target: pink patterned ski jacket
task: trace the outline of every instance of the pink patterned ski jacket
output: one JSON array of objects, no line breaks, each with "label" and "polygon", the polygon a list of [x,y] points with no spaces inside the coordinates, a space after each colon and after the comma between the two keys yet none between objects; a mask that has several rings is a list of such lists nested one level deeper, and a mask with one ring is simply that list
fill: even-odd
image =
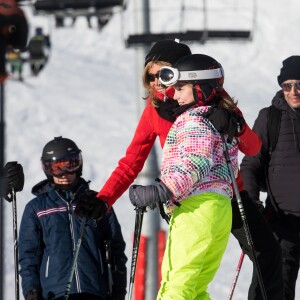
[{"label": "pink patterned ski jacket", "polygon": [[[179,202],[188,197],[207,192],[214,192],[232,198],[233,194],[231,183],[232,181],[226,162],[223,149],[221,136],[209,120],[201,116],[203,112],[208,110],[210,106],[200,106],[202,107],[191,108],[178,117],[172,126],[167,137],[163,150],[161,170],[161,179],[166,186],[170,189],[174,196],[173,201]],[[237,141],[234,139],[232,144],[227,144],[229,150],[229,154],[233,170],[236,177],[238,169],[238,148]]]}]

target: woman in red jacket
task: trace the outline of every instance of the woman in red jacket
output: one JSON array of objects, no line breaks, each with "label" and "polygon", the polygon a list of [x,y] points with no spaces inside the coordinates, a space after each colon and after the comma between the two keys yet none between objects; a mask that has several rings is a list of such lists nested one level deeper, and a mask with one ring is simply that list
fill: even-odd
[{"label": "woman in red jacket", "polygon": [[166,94],[166,88],[161,85],[158,80],[159,71],[162,66],[170,66],[181,57],[191,54],[189,47],[185,44],[179,43],[173,40],[162,40],[155,43],[145,58],[145,67],[142,77],[144,86],[148,93],[148,102],[142,114],[138,124],[133,138],[126,151],[126,155],[120,159],[117,168],[115,169],[98,194],[97,197],[108,204],[109,207],[113,205],[116,200],[124,193],[133,182],[142,169],[147,158],[152,148],[157,137],[159,137],[161,146],[163,147],[166,137],[176,117],[172,110],[178,106],[177,102],[169,98]]}]

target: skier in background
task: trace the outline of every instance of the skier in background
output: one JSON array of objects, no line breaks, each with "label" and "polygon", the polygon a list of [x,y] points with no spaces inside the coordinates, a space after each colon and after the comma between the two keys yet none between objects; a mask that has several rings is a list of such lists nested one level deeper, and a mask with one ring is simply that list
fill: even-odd
[{"label": "skier in background", "polygon": [[[74,210],[82,195],[86,193],[97,193],[89,190],[89,183],[81,177],[83,164],[81,151],[71,139],[56,137],[45,145],[41,160],[43,169],[47,179],[42,181],[33,187],[32,192],[36,197],[27,204],[23,214],[20,228],[19,251],[20,274],[22,278],[22,287],[25,300],[63,299],[73,264],[73,259],[75,248],[79,238],[82,218],[75,214]],[[101,220],[88,219],[84,230],[79,254],[70,292],[69,300],[106,300],[110,299],[117,300],[124,300],[126,293],[126,266],[127,258],[125,254],[125,243],[123,239],[121,229],[113,209]],[[106,249],[111,251],[111,259],[108,267],[106,263]],[[110,247],[105,247],[105,241],[110,242]]]},{"label": "skier in background", "polygon": [[16,49],[11,48],[13,47],[9,47],[8,46],[6,55],[7,61],[8,62],[10,66],[11,74],[12,79],[16,79],[22,81],[23,81],[23,75],[22,77],[23,69],[23,58],[22,58],[20,50]]},{"label": "skier in background", "polygon": [[28,45],[29,59],[30,67],[32,75],[37,76],[42,69],[43,69],[49,58],[49,52],[51,47],[50,38],[49,36],[44,34],[42,29],[41,27],[37,27],[35,33],[35,34],[30,40]]}]

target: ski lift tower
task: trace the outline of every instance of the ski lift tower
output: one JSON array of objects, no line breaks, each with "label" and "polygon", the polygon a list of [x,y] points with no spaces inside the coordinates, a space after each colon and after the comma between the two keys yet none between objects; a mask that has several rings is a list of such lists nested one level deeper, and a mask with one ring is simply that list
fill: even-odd
[{"label": "ski lift tower", "polygon": [[[256,0],[249,1],[243,0],[238,1],[232,0],[225,1],[223,0],[204,0],[200,1],[188,0],[175,1],[169,0],[162,1],[158,0],[151,0],[151,7],[150,0],[133,0],[134,5],[132,16],[129,5],[124,13],[130,15],[123,19],[123,36],[126,47],[136,49],[137,66],[138,66],[137,74],[140,74],[144,65],[144,59],[149,50],[151,44],[159,40],[170,39],[178,39],[184,42],[197,43],[204,44],[209,41],[251,41],[256,22]],[[136,277],[134,291],[134,300],[152,300],[156,298],[159,286],[158,278],[160,270],[157,245],[158,241],[158,234],[160,226],[160,218],[158,210],[152,211],[149,210],[144,216],[144,221],[142,231],[142,237],[144,236],[146,240],[146,253],[142,253],[143,268],[139,271],[139,258],[137,265],[137,273],[146,273],[141,278]],[[153,180],[158,176],[159,171],[155,149],[153,149],[141,173],[138,178],[140,184],[153,184]],[[135,24],[130,24],[134,33],[125,34],[124,31],[132,19]],[[145,96],[143,88],[140,83],[139,90],[139,99]],[[222,28],[216,28],[214,24],[222,24]],[[243,24],[243,28],[236,28],[236,24]],[[235,22],[238,17],[243,21]],[[174,31],[174,26],[177,26],[178,30]],[[216,18],[223,21],[215,22]]]}]

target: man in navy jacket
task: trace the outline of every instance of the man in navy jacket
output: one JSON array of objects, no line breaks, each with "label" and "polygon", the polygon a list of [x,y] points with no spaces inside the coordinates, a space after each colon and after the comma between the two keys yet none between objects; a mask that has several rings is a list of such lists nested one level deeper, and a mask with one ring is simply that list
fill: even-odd
[{"label": "man in navy jacket", "polygon": [[[63,299],[73,265],[75,265],[75,270],[71,286],[69,300],[75,299],[104,300],[108,299],[121,300],[125,299],[126,291],[126,266],[127,258],[125,254],[125,243],[123,239],[121,229],[116,216],[112,208],[106,216],[98,220],[88,219],[84,229],[77,263],[74,264],[74,256],[78,240],[80,236],[80,227],[83,219],[74,212],[77,203],[82,196],[93,191],[89,190],[89,183],[82,178],[82,160],[81,151],[71,139],[57,137],[45,145],[41,159],[43,168],[47,178],[33,187],[32,192],[36,197],[27,204],[24,211],[20,227],[19,252],[20,274],[22,278],[22,287],[25,300],[56,299]],[[111,254],[111,261],[107,262],[108,250]]]}]

